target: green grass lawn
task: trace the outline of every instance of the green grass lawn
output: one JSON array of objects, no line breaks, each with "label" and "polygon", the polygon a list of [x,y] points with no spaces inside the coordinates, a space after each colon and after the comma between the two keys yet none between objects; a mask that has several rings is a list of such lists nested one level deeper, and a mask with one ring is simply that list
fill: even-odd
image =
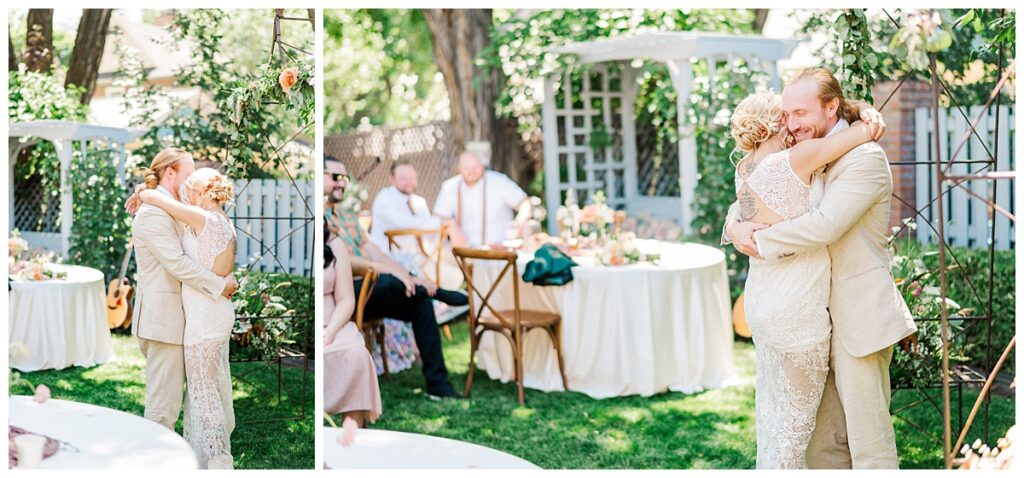
[{"label": "green grass lawn", "polygon": [[[312,370],[308,375],[306,402],[306,418],[302,420],[257,422],[261,420],[299,415],[303,371],[293,368],[283,367],[283,401],[277,402],[277,365],[272,368],[263,363],[232,363],[234,400],[236,423],[231,440],[236,469],[311,469],[314,465],[314,391]],[[114,361],[92,368],[75,367],[58,371],[45,371],[21,374],[33,384],[46,384],[55,398],[95,404],[141,416],[144,411],[145,392],[144,371],[145,361],[138,349],[135,337],[120,334],[113,334],[114,347],[117,357]],[[30,389],[13,389],[12,394],[31,394]],[[175,428],[181,434],[181,419]]]},{"label": "green grass lawn", "polygon": [[[741,378],[736,386],[695,394],[667,393],[647,398],[637,396],[597,400],[578,393],[560,392],[547,393],[526,389],[526,407],[518,407],[515,383],[502,384],[489,379],[484,371],[476,371],[471,400],[432,401],[425,397],[419,366],[395,375],[390,383],[380,378],[384,413],[372,428],[422,433],[476,443],[511,453],[548,469],[626,468],[721,469],[754,468],[755,460],[754,383],[754,348],[747,342],[736,342],[734,358]],[[941,448],[898,418],[894,418],[902,468],[942,468]],[[446,362],[454,385],[459,389],[464,386],[469,354],[468,328],[464,320],[452,326],[454,340],[444,342]],[[996,397],[991,407],[992,443],[1008,429],[1014,418],[1014,405],[1011,399]],[[911,409],[906,416],[941,435],[941,415],[926,406]],[[914,400],[916,391],[895,394],[893,408]],[[973,404],[976,391],[964,391],[965,418]]]}]

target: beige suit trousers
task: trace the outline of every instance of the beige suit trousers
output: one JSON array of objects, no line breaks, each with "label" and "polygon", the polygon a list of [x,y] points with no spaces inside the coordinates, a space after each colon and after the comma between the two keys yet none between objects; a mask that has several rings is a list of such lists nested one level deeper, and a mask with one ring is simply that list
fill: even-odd
[{"label": "beige suit trousers", "polygon": [[833,333],[830,357],[830,368],[807,453],[808,468],[816,469],[898,469],[899,465],[892,421],[889,411],[891,397],[889,367],[893,353],[892,345],[863,357],[853,357],[839,343]]},{"label": "beige suit trousers", "polygon": [[139,337],[138,341],[140,349],[146,360],[146,396],[144,417],[161,425],[173,431],[182,407],[184,381],[185,377],[184,355],[182,345],[178,345],[147,339]]}]

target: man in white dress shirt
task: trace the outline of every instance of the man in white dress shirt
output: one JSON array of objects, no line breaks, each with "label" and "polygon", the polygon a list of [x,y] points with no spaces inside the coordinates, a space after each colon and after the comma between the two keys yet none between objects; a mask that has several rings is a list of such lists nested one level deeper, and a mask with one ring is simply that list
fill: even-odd
[{"label": "man in white dress shirt", "polygon": [[[460,154],[458,168],[459,174],[443,182],[434,207],[434,214],[441,217],[453,219],[462,229],[471,247],[485,247],[492,244],[498,244],[509,238],[506,231],[514,227],[520,231],[530,217],[531,207],[527,194],[513,181],[504,174],[487,169],[483,159],[476,153],[467,151]],[[520,237],[522,232],[516,232],[516,238]],[[517,216],[513,216],[514,209],[518,211]]]},{"label": "man in white dress shirt", "polygon": [[[398,160],[391,165],[389,181],[390,186],[379,191],[375,197],[371,209],[372,216],[370,239],[379,248],[384,251],[390,251],[388,239],[384,232],[399,229],[438,229],[442,224],[447,226],[448,238],[451,246],[462,247],[466,244],[466,238],[454,219],[437,217],[432,215],[425,199],[415,193],[418,183],[417,173],[410,161]],[[454,289],[459,288],[463,280],[461,272],[455,263],[450,251],[451,247],[445,247],[442,256],[441,286]],[[413,236],[397,237],[398,250],[414,255],[422,263],[424,258]],[[436,247],[437,235],[424,236],[424,247],[429,255]],[[431,277],[435,275],[433,271],[421,271]]]},{"label": "man in white dress shirt", "polygon": [[[399,160],[391,164],[389,181],[390,186],[379,191],[372,203],[372,218],[370,236],[372,241],[382,250],[388,250],[389,246],[385,231],[399,229],[438,229],[442,224],[447,226],[452,243],[457,246],[464,243],[465,238],[454,219],[437,217],[432,215],[425,199],[415,193],[418,185],[417,171],[409,161]],[[400,243],[403,250],[414,250],[406,246],[416,247],[411,237],[409,244]]]}]

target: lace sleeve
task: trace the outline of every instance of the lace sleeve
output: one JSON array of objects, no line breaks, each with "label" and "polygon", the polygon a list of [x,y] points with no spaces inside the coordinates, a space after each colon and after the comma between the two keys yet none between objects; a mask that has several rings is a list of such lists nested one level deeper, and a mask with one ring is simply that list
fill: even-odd
[{"label": "lace sleeve", "polygon": [[234,227],[228,218],[216,213],[208,213],[206,220],[206,224],[202,232],[197,238],[198,246],[198,253],[200,261],[205,267],[211,268],[216,258],[226,250],[235,238]]}]

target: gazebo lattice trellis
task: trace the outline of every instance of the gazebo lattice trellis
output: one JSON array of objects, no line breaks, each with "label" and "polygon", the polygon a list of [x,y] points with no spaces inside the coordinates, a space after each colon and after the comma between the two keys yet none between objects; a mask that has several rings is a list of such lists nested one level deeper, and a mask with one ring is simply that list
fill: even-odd
[{"label": "gazebo lattice trellis", "polygon": [[[125,172],[127,157],[125,146],[144,134],[143,130],[108,127],[68,121],[48,120],[39,120],[9,124],[9,213],[12,229],[21,224],[32,225],[30,229],[21,231],[21,235],[32,245],[55,251],[66,257],[70,249],[70,238],[73,225],[73,185],[70,180],[71,165],[77,142],[81,160],[86,160],[89,142],[103,143],[117,152],[117,173],[120,184],[125,185]],[[24,148],[45,140],[53,144],[60,164],[59,183],[60,187],[59,216],[45,211],[40,202],[46,199],[46,191],[37,190],[28,191],[24,201],[16,202],[16,191],[15,165],[19,152]]]},{"label": "gazebo lattice trellis", "polygon": [[[599,190],[605,191],[609,206],[676,220],[687,234],[691,231],[695,187],[698,180],[697,146],[688,114],[694,79],[694,62],[706,63],[711,88],[720,68],[729,68],[735,61],[742,60],[770,74],[770,86],[779,89],[777,61],[788,57],[799,42],[758,36],[730,35],[690,32],[652,32],[610,39],[569,44],[550,51],[575,56],[578,64],[588,65],[589,69],[578,82],[573,81],[574,71],[568,70],[547,76],[544,80],[543,124],[546,203],[553,206],[561,203],[565,192],[572,188],[584,199]],[[639,69],[631,65],[636,60],[655,61],[666,65],[677,94],[679,135],[679,195],[647,195],[647,171],[639,171],[634,110]],[[552,215],[549,219],[549,232],[556,233],[557,226]],[[604,146],[594,147],[596,136],[605,137]]]}]

